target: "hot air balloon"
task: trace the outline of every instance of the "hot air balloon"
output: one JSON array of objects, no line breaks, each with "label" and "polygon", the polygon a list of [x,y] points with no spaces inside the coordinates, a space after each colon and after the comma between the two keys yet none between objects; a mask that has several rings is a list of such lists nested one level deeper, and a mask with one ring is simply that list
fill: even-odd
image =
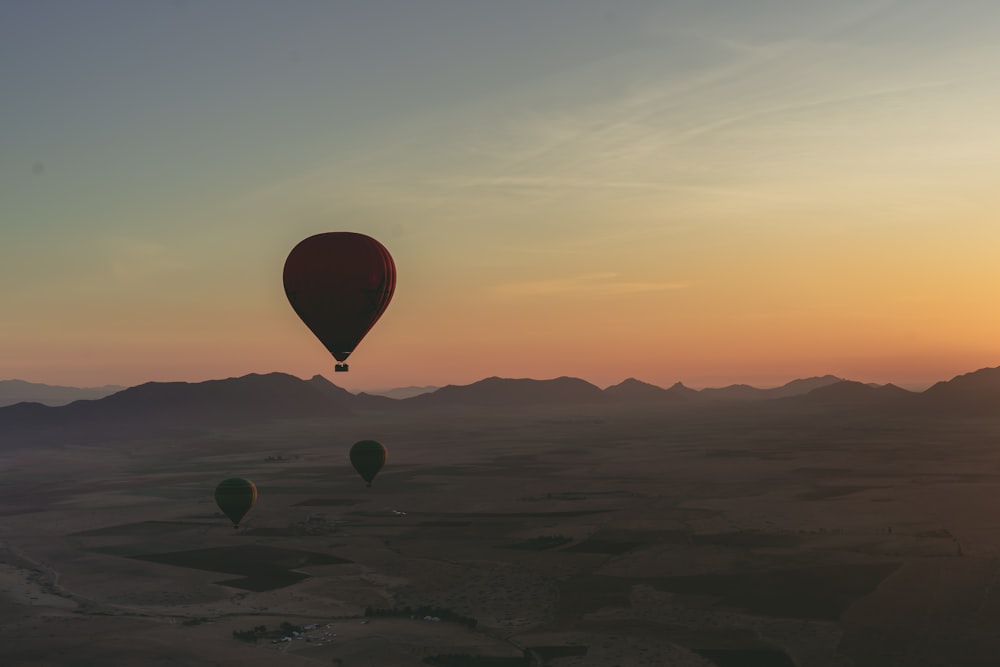
[{"label": "hot air balloon", "polygon": [[374,478],[384,465],[386,460],[386,448],[380,443],[373,440],[362,440],[353,445],[350,452],[350,459],[353,466],[366,482],[368,487],[371,487]]},{"label": "hot air balloon", "polygon": [[393,295],[396,279],[395,263],[386,248],[369,236],[351,232],[329,232],[308,237],[296,245],[286,259],[283,274],[284,289],[292,308],[337,361],[335,372],[348,371],[348,365],[344,362],[386,309]]},{"label": "hot air balloon", "polygon": [[239,527],[239,523],[254,505],[257,497],[257,489],[253,482],[242,478],[230,478],[219,483],[215,490],[215,500],[220,509],[233,523],[234,529]]}]

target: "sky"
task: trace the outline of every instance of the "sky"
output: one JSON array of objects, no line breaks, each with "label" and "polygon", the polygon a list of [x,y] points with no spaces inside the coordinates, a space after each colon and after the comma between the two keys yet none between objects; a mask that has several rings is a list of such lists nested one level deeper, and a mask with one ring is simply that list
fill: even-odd
[{"label": "sky", "polygon": [[[793,379],[829,373],[856,380],[917,387],[1000,362],[1000,39],[1000,4],[989,0],[816,1],[808,0],[280,1],[8,0],[0,12],[0,378],[80,386],[213,379],[273,371],[326,376],[350,390],[469,383],[485,377],[580,377],[604,387],[631,376],[663,386],[778,385]],[[333,360],[288,306],[280,280],[285,257],[298,240],[325,231],[357,231],[379,239],[394,256],[399,282],[388,310],[350,358],[351,372],[333,376]]]}]

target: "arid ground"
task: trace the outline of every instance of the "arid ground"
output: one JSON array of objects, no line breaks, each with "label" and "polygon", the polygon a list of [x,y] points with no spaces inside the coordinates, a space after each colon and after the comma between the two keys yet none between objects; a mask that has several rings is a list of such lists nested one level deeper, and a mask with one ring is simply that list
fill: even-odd
[{"label": "arid ground", "polygon": [[[992,666],[1000,660],[1000,422],[852,412],[756,403],[703,407],[622,407],[374,412],[340,419],[283,422],[180,440],[168,439],[35,449],[0,449],[0,664],[28,667],[47,665],[367,665],[734,666],[797,667]],[[236,475],[254,480],[260,498],[238,531],[218,512],[211,497],[216,482]],[[389,462],[369,490],[347,463],[348,447],[364,437],[385,443]]]}]

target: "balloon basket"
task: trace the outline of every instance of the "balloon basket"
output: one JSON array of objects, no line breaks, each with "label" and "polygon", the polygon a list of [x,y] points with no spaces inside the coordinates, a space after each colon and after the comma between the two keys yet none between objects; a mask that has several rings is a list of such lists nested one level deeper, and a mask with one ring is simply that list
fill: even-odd
[{"label": "balloon basket", "polygon": [[336,364],[335,367],[335,372],[348,372],[349,368],[348,364]]}]

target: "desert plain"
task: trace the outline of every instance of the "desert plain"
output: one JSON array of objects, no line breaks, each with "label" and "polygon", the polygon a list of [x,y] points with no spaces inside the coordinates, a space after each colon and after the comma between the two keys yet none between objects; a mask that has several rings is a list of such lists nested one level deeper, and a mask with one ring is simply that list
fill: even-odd
[{"label": "desert plain", "polygon": [[[275,421],[187,436],[79,444],[0,448],[0,664],[25,667],[102,665],[477,666],[891,667],[1000,665],[1000,419],[949,417],[772,401],[703,406],[662,404],[367,411],[345,417]],[[252,479],[259,489],[258,502],[237,530],[221,515],[211,497],[216,482],[234,476]],[[352,442],[374,437],[388,448],[388,463],[368,489],[346,458]]]}]

